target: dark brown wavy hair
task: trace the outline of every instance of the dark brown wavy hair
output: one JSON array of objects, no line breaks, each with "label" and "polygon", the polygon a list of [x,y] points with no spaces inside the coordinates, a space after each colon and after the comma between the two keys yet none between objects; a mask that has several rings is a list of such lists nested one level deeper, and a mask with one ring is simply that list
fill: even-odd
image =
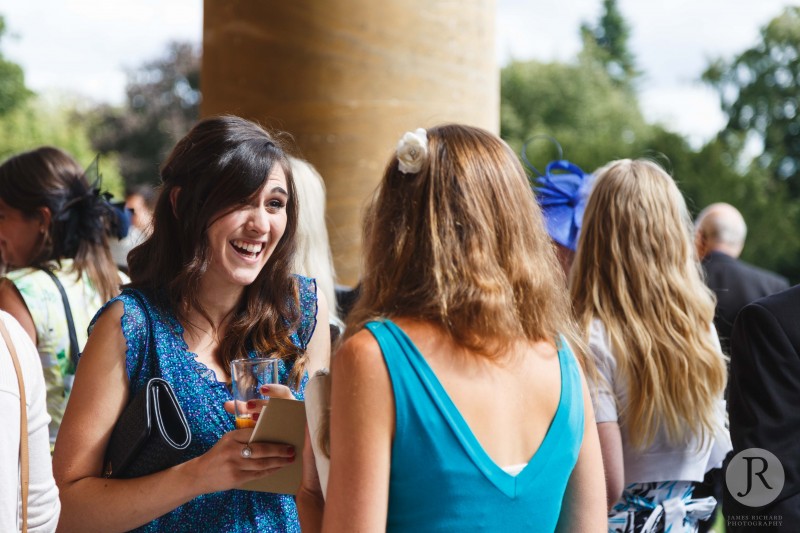
[{"label": "dark brown wavy hair", "polygon": [[[297,221],[297,200],[288,157],[277,138],[255,123],[235,116],[218,116],[199,121],[176,145],[161,168],[162,189],[154,211],[152,236],[130,252],[128,258],[131,287],[155,292],[168,301],[161,303],[174,309],[179,320],[186,321],[190,310],[194,309],[211,322],[198,297],[200,282],[212,259],[206,231],[214,221],[251,201],[265,185],[274,165],[280,165],[286,175],[289,192],[286,229],[278,244],[254,282],[246,288],[219,348],[222,367],[228,370],[230,362],[252,349],[262,353],[274,352],[281,358],[295,361],[292,376],[296,383],[303,374],[305,363],[303,355],[289,338],[299,322],[298,286],[291,270]],[[173,207],[170,197],[176,188],[180,190]]]},{"label": "dark brown wavy hair", "polygon": [[406,174],[399,171],[397,158],[392,156],[364,222],[365,265],[360,297],[349,315],[346,336],[356,333],[367,321],[382,317],[412,317],[437,324],[462,346],[492,358],[518,340],[554,342],[561,333],[576,347],[579,343],[571,313],[565,279],[544,226],[543,218],[519,161],[507,144],[491,133],[475,127],[452,124],[427,129],[429,154],[418,173]]},{"label": "dark brown wavy hair", "polygon": [[122,281],[109,249],[108,236],[117,216],[106,199],[96,188],[97,184],[89,183],[80,165],[67,153],[57,148],[45,146],[10,158],[0,166],[0,198],[11,207],[20,210],[25,217],[40,217],[39,209],[46,206],[51,214],[50,224],[34,257],[29,265],[12,265],[19,267],[47,268],[49,263],[63,259],[73,259],[73,270],[79,279],[85,272],[91,282],[105,300],[117,296]]}]

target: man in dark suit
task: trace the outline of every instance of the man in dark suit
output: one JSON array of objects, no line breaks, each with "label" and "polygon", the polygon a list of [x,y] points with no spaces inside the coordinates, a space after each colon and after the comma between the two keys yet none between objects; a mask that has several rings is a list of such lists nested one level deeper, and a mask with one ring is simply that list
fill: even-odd
[{"label": "man in dark suit", "polygon": [[[716,203],[708,206],[699,214],[695,226],[695,243],[706,274],[706,282],[717,298],[714,321],[723,351],[728,356],[731,352],[731,335],[736,316],[745,305],[760,298],[784,290],[790,286],[785,278],[738,260],[744,245],[747,229],[744,219],[737,209],[727,203]],[[723,496],[723,469],[714,469],[707,474],[703,483],[696,491],[697,497],[713,495],[719,503]],[[711,520],[700,523],[699,533],[710,531]]]},{"label": "man in dark suit", "polygon": [[784,470],[785,484],[775,500],[761,508],[748,507],[737,501],[726,491],[723,509],[730,522],[747,523],[738,518],[743,516],[762,517],[766,521],[775,521],[775,517],[780,517],[781,527],[752,528],[728,526],[728,533],[743,531],[800,531],[800,434],[800,284],[786,291],[765,298],[746,306],[740,313],[735,323],[731,340],[732,353],[728,400],[730,427],[734,454],[750,448],[762,448],[774,454],[780,461]]},{"label": "man in dark suit", "polygon": [[744,219],[737,209],[726,203],[715,203],[705,208],[699,215],[696,222],[696,247],[706,273],[706,281],[709,288],[716,294],[717,303],[714,321],[724,353],[730,354],[730,338],[736,316],[745,305],[762,297],[787,289],[790,285],[784,277],[748,264],[738,259],[744,245],[747,229]]}]

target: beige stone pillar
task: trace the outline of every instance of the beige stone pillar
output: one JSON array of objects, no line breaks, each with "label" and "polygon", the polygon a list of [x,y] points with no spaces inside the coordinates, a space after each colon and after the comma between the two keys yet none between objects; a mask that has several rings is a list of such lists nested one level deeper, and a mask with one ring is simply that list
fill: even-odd
[{"label": "beige stone pillar", "polygon": [[360,253],[361,215],[399,138],[405,131],[446,122],[462,122],[497,131],[499,127],[499,75],[494,57],[494,0],[294,0],[274,1],[252,0],[204,0],[204,44],[202,68],[203,116],[231,112],[293,134],[300,155],[316,166],[325,179],[328,193],[328,226],[339,280],[351,284],[357,281],[361,264]]}]

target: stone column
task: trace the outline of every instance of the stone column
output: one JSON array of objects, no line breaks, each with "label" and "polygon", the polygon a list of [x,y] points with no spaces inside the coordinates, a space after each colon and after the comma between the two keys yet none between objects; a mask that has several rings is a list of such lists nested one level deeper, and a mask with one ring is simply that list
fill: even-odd
[{"label": "stone column", "polygon": [[299,155],[315,165],[326,181],[328,200],[328,225],[339,281],[350,284],[357,282],[360,266],[361,214],[400,136],[406,131],[450,121],[480,126],[495,132],[499,131],[499,72],[495,61],[494,0],[292,0],[273,2],[254,0],[204,0],[204,45],[202,67],[202,115],[230,113],[253,119],[269,127],[289,132],[294,137]]}]

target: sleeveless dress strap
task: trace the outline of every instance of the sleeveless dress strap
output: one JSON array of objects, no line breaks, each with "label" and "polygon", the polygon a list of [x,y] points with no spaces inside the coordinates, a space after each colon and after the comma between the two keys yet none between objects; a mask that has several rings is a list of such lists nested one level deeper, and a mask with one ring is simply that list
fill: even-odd
[{"label": "sleeveless dress strap", "polygon": [[[389,329],[390,322],[385,320],[368,322],[365,326],[375,337],[383,353],[384,360],[391,378],[396,407],[407,405],[407,401],[418,391],[415,386],[416,380],[412,379],[414,372],[413,368],[408,359],[408,355],[399,342]],[[406,411],[401,408],[396,408],[396,425],[401,428],[406,422]]]}]

